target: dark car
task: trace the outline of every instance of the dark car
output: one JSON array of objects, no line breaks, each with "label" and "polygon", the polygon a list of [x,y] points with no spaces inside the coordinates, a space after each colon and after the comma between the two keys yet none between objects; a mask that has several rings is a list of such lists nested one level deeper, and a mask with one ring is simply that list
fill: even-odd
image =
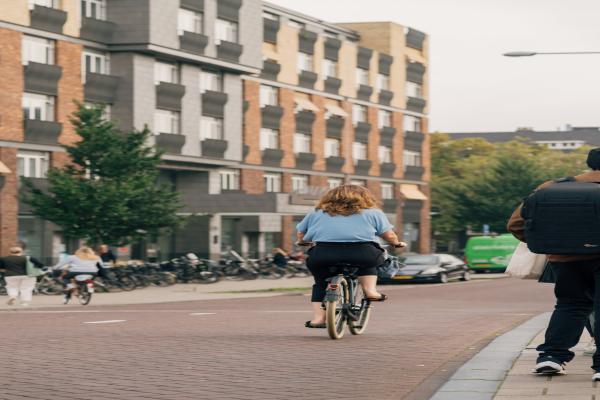
[{"label": "dark car", "polygon": [[461,260],[454,256],[446,254],[433,254],[429,255],[410,255],[405,257],[401,260],[404,265],[393,278],[379,279],[380,283],[419,282],[432,282],[445,283],[452,279],[459,279],[463,281],[470,281],[470,271],[467,265]]}]

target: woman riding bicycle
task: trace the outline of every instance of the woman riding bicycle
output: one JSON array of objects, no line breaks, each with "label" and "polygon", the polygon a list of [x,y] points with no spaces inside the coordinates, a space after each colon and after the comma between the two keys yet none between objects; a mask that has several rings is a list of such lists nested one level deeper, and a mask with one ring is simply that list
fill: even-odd
[{"label": "woman riding bicycle", "polygon": [[327,286],[327,279],[338,273],[332,268],[337,264],[349,264],[359,267],[357,275],[366,297],[372,301],[384,301],[388,297],[376,290],[377,274],[376,267],[384,262],[384,250],[378,245],[378,236],[395,247],[403,247],[407,245],[399,240],[385,214],[379,209],[375,208],[376,202],[370,191],[362,186],[354,185],[342,185],[328,191],[320,200],[315,210],[309,213],[297,226],[297,237],[299,244],[316,243],[308,251],[307,266],[313,275],[315,282],[313,286],[311,300],[314,313],[313,318],[304,325],[309,328],[325,328],[325,311],[321,308]]},{"label": "woman riding bicycle", "polygon": [[102,267],[101,260],[90,247],[84,246],[78,249],[75,253],[76,254],[65,258],[52,268],[55,270],[62,270],[61,277],[66,287],[65,291],[64,304],[68,303],[73,293],[77,290],[77,286],[75,284],[75,276],[80,275],[87,274],[96,276]]}]

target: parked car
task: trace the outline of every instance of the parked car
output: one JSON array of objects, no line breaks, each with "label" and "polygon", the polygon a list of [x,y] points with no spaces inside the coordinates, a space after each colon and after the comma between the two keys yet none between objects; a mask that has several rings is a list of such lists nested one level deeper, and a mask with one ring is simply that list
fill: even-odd
[{"label": "parked car", "polygon": [[512,234],[503,234],[495,236],[480,236],[470,238],[467,242],[465,250],[465,261],[473,272],[504,272],[519,242]]},{"label": "parked car", "polygon": [[385,279],[380,278],[379,283],[430,282],[446,283],[452,279],[459,279],[463,281],[470,281],[470,271],[467,265],[461,260],[453,255],[445,254],[431,254],[427,255],[411,255],[407,256],[401,260],[404,265],[393,278]]}]

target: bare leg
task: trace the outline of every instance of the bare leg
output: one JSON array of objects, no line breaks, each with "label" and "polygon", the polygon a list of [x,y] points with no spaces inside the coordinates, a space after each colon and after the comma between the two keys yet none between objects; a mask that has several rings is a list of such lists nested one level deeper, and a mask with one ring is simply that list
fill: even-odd
[{"label": "bare leg", "polygon": [[312,302],[311,304],[313,308],[313,319],[311,320],[311,324],[318,324],[325,323],[326,315],[325,310],[322,309],[322,303],[320,302]]},{"label": "bare leg", "polygon": [[381,296],[377,289],[376,290],[377,276],[375,275],[366,275],[358,277],[358,280],[361,285],[366,296],[370,298],[377,298]]}]

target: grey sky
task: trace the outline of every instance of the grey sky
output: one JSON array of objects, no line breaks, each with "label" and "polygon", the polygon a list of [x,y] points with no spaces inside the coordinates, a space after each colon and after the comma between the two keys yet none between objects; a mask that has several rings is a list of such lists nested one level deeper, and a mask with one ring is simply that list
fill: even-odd
[{"label": "grey sky", "polygon": [[518,127],[532,127],[537,130],[564,128],[565,124],[576,126],[600,126],[600,55],[542,56],[523,58],[505,58],[500,53],[513,50],[558,51],[600,51],[600,0],[269,0],[272,2],[331,22],[391,20],[427,32],[431,39],[430,56],[431,60],[430,131],[459,131],[514,130]]}]

